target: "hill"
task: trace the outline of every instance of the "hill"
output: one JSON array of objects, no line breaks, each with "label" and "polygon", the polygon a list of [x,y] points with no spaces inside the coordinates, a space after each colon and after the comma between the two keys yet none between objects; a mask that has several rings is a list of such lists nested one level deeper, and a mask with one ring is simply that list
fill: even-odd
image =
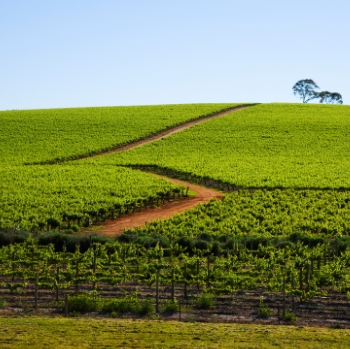
[{"label": "hill", "polygon": [[118,154],[90,160],[97,164],[140,165],[149,165],[192,176],[195,180],[210,179],[227,183],[239,188],[350,188],[350,179],[348,172],[350,165],[350,144],[349,140],[350,130],[350,106],[283,104],[269,104],[251,107],[237,113],[207,122],[149,145]]}]

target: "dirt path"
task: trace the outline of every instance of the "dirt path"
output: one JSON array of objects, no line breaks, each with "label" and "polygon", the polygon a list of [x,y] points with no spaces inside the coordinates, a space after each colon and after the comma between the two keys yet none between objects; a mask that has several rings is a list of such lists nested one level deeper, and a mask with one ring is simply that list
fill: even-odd
[{"label": "dirt path", "polygon": [[[189,190],[196,192],[196,196],[181,199],[167,203],[159,207],[151,209],[147,209],[104,222],[98,230],[94,230],[95,233],[111,236],[116,236],[122,234],[124,230],[143,226],[148,222],[156,220],[170,218],[175,214],[183,212],[198,205],[198,204],[207,202],[213,199],[221,199],[223,194],[218,191],[167,177],[153,174],[156,176],[161,177],[175,183],[189,188]],[[250,105],[245,106],[235,107],[228,110],[195,120],[190,121],[184,124],[170,128],[150,137],[134,142],[116,149],[93,155],[98,156],[124,151],[147,144],[171,135],[180,132],[193,126],[207,121],[216,118],[230,114],[244,109],[250,107]]]},{"label": "dirt path", "polygon": [[125,228],[126,229],[145,226],[144,225],[148,222],[156,220],[169,218],[173,216],[174,214],[183,212],[200,204],[211,200],[212,199],[222,199],[223,194],[217,191],[182,181],[158,175],[153,175],[155,176],[166,179],[176,184],[184,186],[197,193],[197,195],[167,203],[159,207],[146,209],[145,210],[128,215],[122,216],[117,219],[105,221],[100,229],[94,232],[101,234],[111,236],[121,235]]},{"label": "dirt path", "polygon": [[209,120],[213,119],[233,113],[247,108],[253,106],[251,105],[244,106],[234,107],[224,111],[198,119],[190,121],[180,125],[172,127],[166,130],[160,132],[156,134],[140,140],[132,142],[126,145],[117,148],[92,155],[93,157],[98,156],[102,156],[108,154],[116,153],[124,151],[144,145],[159,140],[163,138],[182,131],[191,127],[195,125],[200,124]]}]

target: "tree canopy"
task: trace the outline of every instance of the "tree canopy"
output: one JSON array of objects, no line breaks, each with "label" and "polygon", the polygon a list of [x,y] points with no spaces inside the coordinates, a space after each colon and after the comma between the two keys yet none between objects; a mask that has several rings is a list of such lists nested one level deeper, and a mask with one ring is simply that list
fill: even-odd
[{"label": "tree canopy", "polygon": [[319,88],[313,80],[309,79],[304,79],[298,81],[292,88],[295,95],[299,96],[305,104],[311,100],[318,98],[320,103],[333,104],[343,104],[342,95],[337,92],[332,92],[326,91],[318,92],[314,90]]},{"label": "tree canopy", "polygon": [[336,92],[323,91],[319,93],[320,103],[333,104],[343,104],[342,98],[341,94]]},{"label": "tree canopy", "polygon": [[314,90],[319,88],[317,85],[313,80],[309,79],[299,80],[292,88],[293,89],[294,95],[298,95],[303,101],[303,103],[306,103],[313,99],[318,98],[318,93]]}]

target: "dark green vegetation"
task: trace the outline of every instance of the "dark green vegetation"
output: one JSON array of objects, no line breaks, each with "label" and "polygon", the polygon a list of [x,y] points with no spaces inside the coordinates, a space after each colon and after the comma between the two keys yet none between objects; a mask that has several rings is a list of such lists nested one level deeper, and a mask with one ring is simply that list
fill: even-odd
[{"label": "dark green vegetation", "polygon": [[[349,239],[313,239],[306,234],[293,235],[283,239],[267,240],[242,236],[234,238],[224,236],[216,237],[203,232],[195,238],[154,236],[123,236],[123,240],[136,240],[132,242],[117,242],[83,238],[74,242],[69,235],[55,234],[41,236],[37,242],[28,238],[23,243],[11,244],[0,249],[0,291],[9,308],[18,308],[28,312],[33,309],[46,309],[69,313],[83,313],[95,311],[107,315],[119,316],[125,313],[129,314],[148,315],[180,312],[180,305],[183,313],[192,313],[195,319],[205,311],[204,317],[209,320],[215,313],[231,317],[237,315],[248,320],[271,317],[273,321],[303,321],[310,316],[324,324],[337,320],[349,321],[349,303],[346,296],[350,294],[350,260]],[[65,306],[64,297],[69,296]]]},{"label": "dark green vegetation", "polygon": [[182,174],[191,175],[196,179],[210,179],[242,188],[350,188],[349,170],[350,166],[350,144],[349,140],[350,128],[350,106],[310,105],[293,105],[277,104],[254,106],[230,115],[201,124],[160,141],[122,153],[89,160],[97,164],[118,164],[151,165],[172,170]]},{"label": "dark green vegetation", "polygon": [[231,348],[256,348],[269,349],[282,347],[286,349],[303,348],[307,349],[330,348],[349,348],[349,331],[320,328],[308,328],[289,326],[248,325],[185,323],[152,321],[140,321],[105,319],[89,319],[77,318],[73,319],[57,318],[29,317],[31,318],[1,318],[0,323],[2,330],[0,336],[0,348],[8,349],[37,348],[37,349],[54,347],[58,349],[81,348],[153,348],[218,348],[222,349]]}]

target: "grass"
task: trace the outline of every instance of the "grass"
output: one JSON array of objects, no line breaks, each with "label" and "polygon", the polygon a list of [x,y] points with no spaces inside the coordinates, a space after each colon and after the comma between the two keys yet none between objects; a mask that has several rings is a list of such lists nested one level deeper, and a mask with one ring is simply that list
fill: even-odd
[{"label": "grass", "polygon": [[314,349],[321,348],[350,348],[350,330],[343,330],[324,328],[315,328],[287,326],[226,324],[167,322],[153,320],[136,320],[72,318],[19,317],[15,318],[1,317],[0,348],[12,349],[31,348],[37,349],[54,347],[58,349],[81,348],[190,348],[281,348],[287,349],[292,348]]}]

